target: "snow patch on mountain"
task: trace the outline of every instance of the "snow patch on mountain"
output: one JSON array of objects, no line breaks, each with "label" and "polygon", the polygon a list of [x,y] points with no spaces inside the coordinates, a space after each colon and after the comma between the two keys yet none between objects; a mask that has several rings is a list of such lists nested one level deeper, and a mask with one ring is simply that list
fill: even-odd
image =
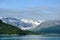
[{"label": "snow patch on mountain", "polygon": [[3,17],[0,17],[1,20]]},{"label": "snow patch on mountain", "polygon": [[22,19],[20,20],[26,23],[31,23],[37,25],[41,24],[40,23],[36,21],[27,19]]}]

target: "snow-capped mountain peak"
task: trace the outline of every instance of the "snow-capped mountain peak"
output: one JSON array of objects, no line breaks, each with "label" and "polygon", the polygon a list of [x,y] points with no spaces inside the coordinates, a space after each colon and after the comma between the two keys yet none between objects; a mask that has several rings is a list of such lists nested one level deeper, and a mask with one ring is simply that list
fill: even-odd
[{"label": "snow-capped mountain peak", "polygon": [[43,21],[38,21],[29,19],[25,19],[21,18],[23,19],[15,17],[13,18],[9,17],[6,17],[1,19],[4,23],[9,23],[7,24],[13,25],[17,27],[22,29],[23,30],[31,30],[29,29],[34,28],[41,24]]}]

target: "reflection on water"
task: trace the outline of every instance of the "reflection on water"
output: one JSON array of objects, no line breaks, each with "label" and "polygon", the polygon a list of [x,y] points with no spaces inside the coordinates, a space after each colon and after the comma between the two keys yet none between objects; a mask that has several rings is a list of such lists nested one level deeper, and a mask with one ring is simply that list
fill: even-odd
[{"label": "reflection on water", "polygon": [[50,37],[37,35],[26,35],[28,36],[23,36],[11,37],[0,37],[0,40],[60,40],[60,37]]}]

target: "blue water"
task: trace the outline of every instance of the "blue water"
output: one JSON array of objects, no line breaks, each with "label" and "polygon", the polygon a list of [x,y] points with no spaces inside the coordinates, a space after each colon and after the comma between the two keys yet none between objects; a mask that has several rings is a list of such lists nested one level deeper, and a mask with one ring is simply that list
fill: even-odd
[{"label": "blue water", "polygon": [[0,40],[60,40],[60,37],[58,36],[54,37],[56,36],[47,36],[35,35],[29,35],[25,36],[16,36],[10,37],[12,36],[6,37],[2,36],[4,37],[0,37]]}]

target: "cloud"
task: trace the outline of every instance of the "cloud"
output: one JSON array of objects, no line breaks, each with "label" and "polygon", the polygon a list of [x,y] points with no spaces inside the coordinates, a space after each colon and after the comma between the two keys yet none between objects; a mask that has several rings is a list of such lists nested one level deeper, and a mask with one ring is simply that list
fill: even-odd
[{"label": "cloud", "polygon": [[39,14],[43,14],[41,13],[46,14],[53,14],[51,15],[56,14],[60,14],[60,8],[56,7],[55,8],[51,7],[47,7],[43,6],[45,7],[37,7],[30,9],[32,8],[28,9],[28,11],[33,12]]},{"label": "cloud", "polygon": [[[59,16],[60,18],[60,7],[54,7],[56,8],[44,6],[42,7],[36,7],[28,8],[20,10],[15,10],[13,9],[14,10],[10,9],[6,10],[8,9],[3,9],[0,14],[0,16],[15,17],[20,17],[25,18],[38,19],[59,19],[60,20]],[[4,11],[3,12],[3,10],[4,10]]]}]

